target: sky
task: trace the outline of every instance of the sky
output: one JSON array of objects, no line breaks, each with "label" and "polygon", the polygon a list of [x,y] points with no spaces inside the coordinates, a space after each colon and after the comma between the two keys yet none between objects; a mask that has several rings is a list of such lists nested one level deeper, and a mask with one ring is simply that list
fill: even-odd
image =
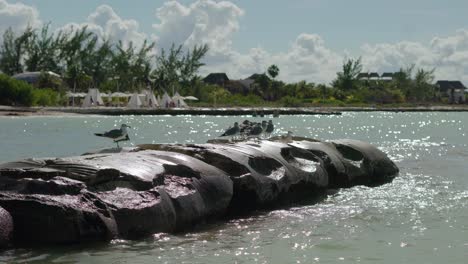
[{"label": "sky", "polygon": [[210,72],[226,72],[230,79],[242,79],[254,73],[264,72],[272,64],[278,65],[281,74],[276,78],[289,82],[304,80],[317,83],[328,83],[333,80],[345,60],[349,58],[362,58],[364,71],[380,72],[393,71],[415,64],[417,68],[435,69],[436,79],[462,80],[468,86],[468,0],[394,0],[390,1],[374,0],[239,0],[225,1],[203,0],[182,1],[143,0],[134,1],[122,0],[105,1],[93,0],[79,1],[65,0],[0,0],[0,33],[10,27],[20,33],[28,24],[38,28],[49,22],[55,31],[86,26],[100,36],[129,43],[141,44],[145,38],[156,42],[156,50],[167,49],[172,43],[183,44],[187,48],[206,43],[211,48],[203,61],[207,64],[200,71],[201,76]]}]

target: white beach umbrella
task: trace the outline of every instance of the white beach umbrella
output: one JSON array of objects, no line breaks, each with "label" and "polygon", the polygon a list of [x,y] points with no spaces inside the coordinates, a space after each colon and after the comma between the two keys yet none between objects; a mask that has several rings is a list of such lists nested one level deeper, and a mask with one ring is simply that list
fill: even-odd
[{"label": "white beach umbrella", "polygon": [[196,101],[199,100],[199,99],[193,96],[187,96],[183,98],[186,100],[192,100]]}]

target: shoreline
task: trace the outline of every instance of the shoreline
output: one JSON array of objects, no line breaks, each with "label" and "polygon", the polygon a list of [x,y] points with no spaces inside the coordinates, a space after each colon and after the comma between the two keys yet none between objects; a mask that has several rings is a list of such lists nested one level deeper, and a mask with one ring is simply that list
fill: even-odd
[{"label": "shoreline", "polygon": [[0,106],[0,116],[60,116],[83,115],[106,115],[110,116],[129,115],[224,115],[228,116],[239,115],[291,115],[341,115],[342,112],[437,112],[468,112],[468,105],[446,106],[448,105],[440,105],[436,106],[423,106],[401,107],[351,107],[334,107],[330,106],[312,107],[300,107],[296,108],[280,107],[222,107],[218,108],[200,107],[179,108],[163,109],[159,108],[155,109],[147,109],[143,108],[139,109],[102,107],[87,108],[75,107],[20,107]]}]

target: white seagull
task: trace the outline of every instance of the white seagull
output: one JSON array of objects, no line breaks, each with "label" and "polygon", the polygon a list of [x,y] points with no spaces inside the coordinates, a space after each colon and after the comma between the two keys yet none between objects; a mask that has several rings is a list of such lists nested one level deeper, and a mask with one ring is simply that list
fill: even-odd
[{"label": "white seagull", "polygon": [[129,138],[127,128],[131,128],[131,127],[125,124],[122,124],[120,129],[115,129],[102,133],[95,133],[96,136],[111,138],[117,145],[118,148],[119,146],[119,142],[121,141],[125,141],[129,140]]}]

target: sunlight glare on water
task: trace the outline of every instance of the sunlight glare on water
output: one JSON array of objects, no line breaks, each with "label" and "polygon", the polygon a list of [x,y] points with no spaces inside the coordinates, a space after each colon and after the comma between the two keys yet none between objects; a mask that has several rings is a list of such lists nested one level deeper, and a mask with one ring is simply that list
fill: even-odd
[{"label": "sunlight glare on water", "polygon": [[[282,116],[272,119],[276,126],[275,136],[292,131],[295,135],[327,140],[346,138],[366,141],[378,147],[395,161],[402,172],[393,182],[374,188],[360,186],[341,190],[313,204],[298,204],[270,211],[258,211],[243,217],[201,226],[190,232],[176,235],[160,234],[138,241],[116,240],[104,244],[7,250],[0,255],[0,262],[39,263],[92,263],[283,263],[466,263],[468,248],[468,153],[466,133],[467,115],[463,113],[395,113],[374,112],[370,113],[344,113],[340,116]],[[1,117],[0,138],[1,149],[0,158],[2,162],[31,157],[79,155],[90,150],[113,147],[112,141],[92,135],[118,127],[123,123],[130,125],[130,141],[121,145],[134,146],[144,143],[202,143],[221,134],[235,121],[241,122],[246,119],[258,121],[263,119],[244,116],[233,117],[211,116],[123,116],[117,117],[95,116],[75,116],[71,117]]]}]

